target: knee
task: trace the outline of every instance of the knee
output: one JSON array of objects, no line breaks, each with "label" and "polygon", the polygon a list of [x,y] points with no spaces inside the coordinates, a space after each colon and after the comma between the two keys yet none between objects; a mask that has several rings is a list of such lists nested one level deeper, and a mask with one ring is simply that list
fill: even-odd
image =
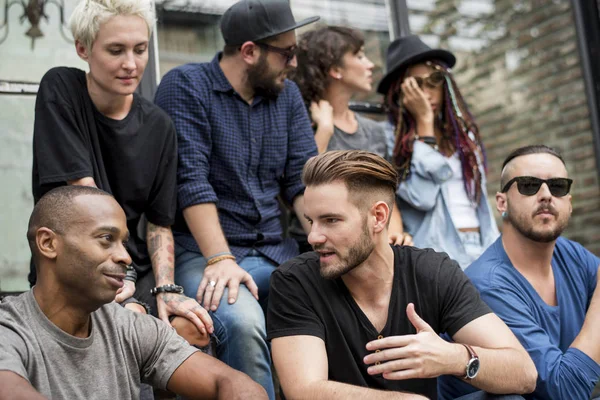
[{"label": "knee", "polygon": [[210,337],[208,333],[204,333],[200,332],[196,326],[191,321],[184,317],[176,316],[171,321],[171,325],[181,337],[182,337],[191,345],[199,347],[204,347],[208,345],[210,341]]},{"label": "knee", "polygon": [[261,306],[251,294],[240,291],[237,301],[233,304],[222,304],[219,309],[224,306],[226,309],[217,311],[217,315],[227,330],[229,336],[242,335],[248,338],[266,338],[265,318]]}]

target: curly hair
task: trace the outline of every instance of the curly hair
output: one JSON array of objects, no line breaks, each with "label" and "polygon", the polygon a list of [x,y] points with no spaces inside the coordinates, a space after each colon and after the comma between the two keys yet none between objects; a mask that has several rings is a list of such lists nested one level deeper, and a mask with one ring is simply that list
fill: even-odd
[{"label": "curly hair", "polygon": [[[479,167],[478,152],[481,153],[484,169],[487,170],[487,159],[478,127],[448,67],[443,63],[437,60],[428,60],[431,64],[440,68],[444,71],[445,79],[443,86],[443,105],[436,121],[436,127],[442,132],[442,137],[438,140],[440,151],[447,155],[457,152],[462,165],[464,185],[467,195],[471,201],[478,203],[481,197],[482,191],[481,187],[482,177]],[[389,114],[390,122],[396,126],[395,131],[396,140],[393,155],[394,162],[400,173],[402,180],[406,179],[409,173],[416,132],[416,121],[409,111],[404,108],[402,101],[402,90],[401,86],[407,73],[408,67],[399,73],[399,77],[390,87],[385,97],[385,104]]]},{"label": "curly hair", "polygon": [[290,76],[299,86],[304,102],[308,105],[313,101],[322,100],[329,80],[329,70],[335,66],[342,66],[342,59],[347,52],[358,53],[364,45],[364,37],[361,32],[351,28],[336,26],[327,26],[309,31],[299,37],[297,58],[298,66]]}]

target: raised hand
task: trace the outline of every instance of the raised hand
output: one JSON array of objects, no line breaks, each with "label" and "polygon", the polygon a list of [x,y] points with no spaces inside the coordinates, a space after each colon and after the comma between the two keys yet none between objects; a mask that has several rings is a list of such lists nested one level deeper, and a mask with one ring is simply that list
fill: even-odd
[{"label": "raised hand", "polygon": [[331,105],[328,101],[324,100],[320,100],[318,103],[313,101],[310,106],[310,112],[312,121],[318,126],[323,127],[329,127],[333,128],[333,109]]},{"label": "raised hand", "polygon": [[407,307],[407,316],[417,331],[417,334],[412,335],[392,336],[367,343],[367,350],[375,352],[364,357],[365,364],[372,365],[367,369],[370,375],[383,374],[384,379],[397,380],[424,378],[433,378],[445,374],[457,374],[461,365],[467,365],[467,355],[464,348],[460,345],[449,343],[442,339],[415,311],[414,304],[410,303]]},{"label": "raised hand", "polygon": [[389,232],[388,235],[388,240],[390,244],[394,245],[413,246],[414,244],[413,239],[411,235],[405,232]]},{"label": "raised hand", "polygon": [[433,124],[434,116],[431,106],[424,92],[418,85],[416,81],[413,77],[408,77],[402,84],[403,104],[406,108],[413,116],[417,122],[428,123]]}]

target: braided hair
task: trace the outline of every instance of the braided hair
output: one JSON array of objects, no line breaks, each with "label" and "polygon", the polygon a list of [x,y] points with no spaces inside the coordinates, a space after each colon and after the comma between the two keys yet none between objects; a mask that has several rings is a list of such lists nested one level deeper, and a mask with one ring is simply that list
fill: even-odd
[{"label": "braided hair", "polygon": [[[469,199],[476,204],[480,201],[482,191],[481,187],[482,177],[479,167],[478,155],[480,154],[483,162],[484,170],[487,170],[487,159],[477,124],[476,124],[448,67],[439,61],[431,60],[430,63],[444,72],[445,80],[443,84],[443,106],[435,121],[436,126],[442,134],[441,140],[438,140],[440,152],[445,155],[458,154],[461,163],[465,190]],[[416,123],[415,119],[402,103],[402,90],[401,86],[407,73],[407,68],[399,74],[399,79],[391,85],[385,97],[385,102],[389,115],[390,121],[395,127],[395,135],[396,139],[393,154],[393,160],[400,173],[401,180],[405,180],[410,172],[410,167],[414,143],[416,136]]]}]

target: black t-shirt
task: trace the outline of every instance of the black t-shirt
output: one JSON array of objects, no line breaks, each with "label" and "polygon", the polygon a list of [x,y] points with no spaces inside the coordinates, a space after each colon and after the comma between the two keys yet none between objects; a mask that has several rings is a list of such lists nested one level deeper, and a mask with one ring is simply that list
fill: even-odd
[{"label": "black t-shirt", "polygon": [[272,274],[271,281],[267,321],[268,339],[298,335],[310,335],[324,339],[329,365],[329,379],[344,383],[377,389],[417,393],[435,399],[437,395],[436,379],[386,380],[380,375],[372,376],[367,373],[368,366],[361,360],[368,354],[365,345],[380,335],[384,337],[399,335],[415,334],[416,330],[406,316],[406,308],[409,303],[414,303],[416,312],[437,332],[453,335],[471,321],[492,311],[481,299],[478,292],[457,264],[444,253],[402,246],[394,246],[394,279],[386,324],[381,333],[377,331],[352,297],[341,278],[334,280],[326,280],[320,276],[318,255],[314,252],[303,254],[283,264]]},{"label": "black t-shirt", "polygon": [[128,245],[128,249],[138,273],[143,273],[152,268],[145,243],[145,231],[137,232],[143,213],[152,224],[163,226],[173,225],[176,206],[176,187],[177,145],[174,127],[168,115],[151,102],[135,93],[130,113],[122,120],[114,120],[106,117],[97,110],[88,93],[85,72],[75,68],[59,67],[48,71],[42,79],[36,101],[33,146],[33,162],[32,189],[35,202],[53,188],[84,177],[92,177],[98,187],[112,194],[125,211],[131,238]]}]

